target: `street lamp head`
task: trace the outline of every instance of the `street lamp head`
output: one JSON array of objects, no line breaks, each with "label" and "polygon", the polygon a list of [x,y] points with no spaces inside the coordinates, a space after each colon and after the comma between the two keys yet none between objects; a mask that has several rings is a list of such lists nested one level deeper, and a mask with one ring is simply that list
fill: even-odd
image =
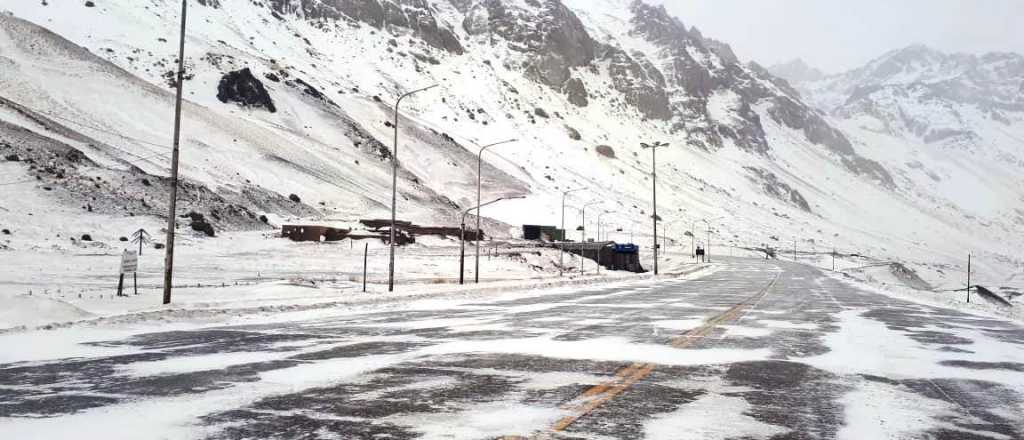
[{"label": "street lamp head", "polygon": [[587,189],[586,187],[581,187],[573,189],[563,191],[563,195],[566,195],[570,193],[581,191]]},{"label": "street lamp head", "polygon": [[481,147],[480,148],[480,153],[484,152],[483,151],[496,146],[511,143],[516,142],[519,140],[517,139],[508,139],[510,140],[506,140],[485,145]]}]

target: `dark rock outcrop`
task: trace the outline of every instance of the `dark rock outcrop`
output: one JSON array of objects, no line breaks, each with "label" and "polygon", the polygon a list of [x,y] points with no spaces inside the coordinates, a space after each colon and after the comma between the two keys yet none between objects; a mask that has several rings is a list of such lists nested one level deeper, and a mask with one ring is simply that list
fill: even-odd
[{"label": "dark rock outcrop", "polygon": [[761,186],[765,193],[783,202],[797,207],[806,212],[811,212],[809,204],[799,191],[782,181],[773,172],[760,168],[748,166],[744,168],[751,174],[750,179]]},{"label": "dark rock outcrop", "polygon": [[195,231],[204,233],[208,237],[215,237],[215,231],[213,225],[207,221],[204,215],[193,211],[181,217],[190,219],[190,227]]},{"label": "dark rock outcrop", "polygon": [[272,99],[261,81],[253,75],[248,67],[237,71],[229,72],[223,75],[218,86],[217,98],[223,103],[234,102],[244,107],[257,108],[263,108],[272,113],[276,113],[276,107]]},{"label": "dark rock outcrop", "polygon": [[588,93],[585,85],[583,81],[577,78],[571,78],[564,84],[563,91],[567,94],[569,102],[579,107],[585,107],[589,104]]},{"label": "dark rock outcrop", "polygon": [[496,35],[507,41],[511,49],[531,55],[526,70],[527,77],[535,81],[569,93],[575,105],[584,105],[585,91],[581,83],[568,84],[572,76],[572,69],[589,65],[595,58],[596,44],[579,19],[572,11],[558,0],[540,0],[529,2],[523,8],[498,0],[485,0],[470,7],[463,22],[463,29],[471,35]]},{"label": "dark rock outcrop", "polygon": [[464,54],[464,48],[449,25],[441,22],[437,19],[433,6],[425,0],[269,0],[270,7],[276,14],[297,16],[313,22],[325,22],[347,20],[364,23],[378,29],[392,27],[409,30],[415,36],[431,46],[455,54]]}]

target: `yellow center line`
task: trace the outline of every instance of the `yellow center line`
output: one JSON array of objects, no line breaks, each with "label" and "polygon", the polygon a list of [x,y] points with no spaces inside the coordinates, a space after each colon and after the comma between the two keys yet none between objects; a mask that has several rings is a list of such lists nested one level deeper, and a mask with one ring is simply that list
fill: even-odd
[{"label": "yellow center line", "polygon": [[[572,413],[560,419],[554,424],[549,432],[536,434],[529,438],[536,439],[549,438],[552,433],[563,431],[577,421],[611,400],[651,374],[658,365],[652,363],[634,363],[619,370],[612,379],[603,383],[590,387],[575,400],[583,402],[564,408]],[[676,348],[686,348],[695,344],[709,334],[720,324],[734,320],[743,310],[760,301],[777,282],[779,276],[777,273],[775,278],[764,288],[756,294],[714,317],[706,321],[699,327],[689,330],[682,335],[672,340],[671,345]],[[506,436],[502,439],[527,439],[521,436]]]}]

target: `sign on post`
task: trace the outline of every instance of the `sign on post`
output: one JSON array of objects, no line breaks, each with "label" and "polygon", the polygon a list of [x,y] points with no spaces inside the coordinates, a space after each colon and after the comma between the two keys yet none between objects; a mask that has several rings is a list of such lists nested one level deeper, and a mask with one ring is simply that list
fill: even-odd
[{"label": "sign on post", "polygon": [[121,274],[136,273],[138,266],[138,253],[135,251],[131,251],[125,250],[122,256],[121,267]]}]

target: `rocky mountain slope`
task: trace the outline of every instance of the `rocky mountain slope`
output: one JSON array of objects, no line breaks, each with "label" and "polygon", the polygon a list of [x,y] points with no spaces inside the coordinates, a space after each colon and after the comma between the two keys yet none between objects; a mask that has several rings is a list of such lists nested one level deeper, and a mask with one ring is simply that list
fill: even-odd
[{"label": "rocky mountain slope", "polygon": [[1020,186],[1024,181],[1024,56],[1011,53],[947,54],[919,45],[890,52],[858,69],[825,79],[799,84],[806,99],[830,113],[864,151],[887,164],[906,186],[944,200],[949,208],[972,218],[1005,219],[1018,228],[1023,225]]},{"label": "rocky mountain slope", "polygon": [[[391,105],[401,93],[433,83],[440,86],[404,101],[399,133],[399,217],[425,224],[455,224],[457,214],[475,201],[476,145],[514,137],[519,141],[485,153],[484,198],[524,194],[526,198],[485,209],[490,233],[504,234],[512,223],[559,223],[561,191],[582,186],[590,189],[569,203],[601,199],[612,223],[626,230],[650,217],[650,156],[640,142],[667,141],[672,146],[659,152],[659,214],[676,238],[710,218],[718,240],[747,245],[800,243],[803,248],[832,246],[948,268],[964,243],[982,243],[1008,267],[1013,261],[1012,245],[997,238],[1019,221],[996,216],[966,218],[946,209],[948,189],[901,178],[876,145],[844,133],[847,122],[805,103],[798,91],[762,67],[737,59],[727,44],[705,36],[657,6],[626,0],[201,0],[191,3],[186,62],[188,68],[182,161],[186,186],[183,211],[196,210],[228,227],[261,227],[260,215],[350,220],[385,215],[390,204]],[[170,138],[179,2],[173,1],[120,2],[97,0],[92,7],[69,3],[15,2],[0,20],[0,133],[1,153],[30,159],[5,166],[14,181],[29,180],[27,186],[0,186],[0,192],[50,191],[55,203],[85,206],[82,214],[159,216],[162,210]],[[567,227],[579,222],[571,210]],[[980,221],[991,230],[972,230]]]},{"label": "rocky mountain slope", "polygon": [[820,70],[809,65],[801,59],[797,58],[790,61],[773,65],[767,68],[772,74],[786,80],[792,84],[796,84],[824,79],[827,75]]}]

